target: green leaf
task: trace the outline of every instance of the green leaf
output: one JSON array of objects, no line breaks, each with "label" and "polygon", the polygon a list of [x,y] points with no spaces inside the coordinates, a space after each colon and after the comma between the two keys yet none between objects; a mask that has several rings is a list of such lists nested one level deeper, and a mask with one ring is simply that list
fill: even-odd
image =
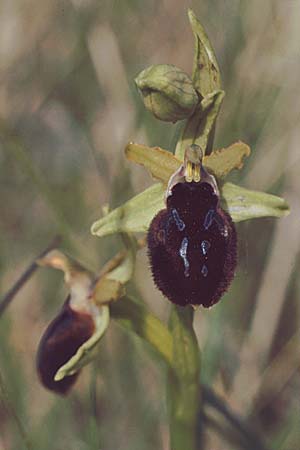
[{"label": "green leaf", "polygon": [[147,307],[133,299],[127,296],[125,296],[117,302],[110,304],[110,310],[111,318],[117,321],[121,326],[130,331],[133,332],[146,341],[163,359],[171,368],[173,362],[173,347],[172,336],[168,329],[158,318],[148,311]]},{"label": "green leaf", "polygon": [[200,104],[196,109],[192,116],[188,119],[176,147],[175,155],[178,159],[183,160],[185,149],[192,144],[196,144],[200,146],[204,154],[208,154],[212,149],[212,140],[214,132],[215,124],[225,93],[222,89],[211,93],[204,97]]},{"label": "green leaf", "polygon": [[171,446],[172,450],[180,450],[184,449],[197,450],[197,421],[199,414],[200,402],[200,387],[199,383],[200,375],[200,358],[199,349],[196,336],[193,329],[193,309],[188,306],[184,308],[173,306],[171,312],[169,328],[173,337],[173,371],[169,372],[168,389],[168,403],[170,419],[170,426]]},{"label": "green leaf", "polygon": [[194,58],[192,79],[196,88],[201,94],[204,97],[214,91],[221,89],[221,80],[220,71],[213,48],[201,24],[198,20],[193,11],[189,8],[188,13],[189,19],[195,39],[195,43]]},{"label": "green leaf", "polygon": [[231,183],[225,183],[221,190],[224,208],[229,212],[234,222],[238,222],[255,218],[264,217],[283,217],[289,214],[289,207],[285,200],[277,196],[262,192],[249,190]]},{"label": "green leaf", "polygon": [[[169,179],[182,163],[171,153],[158,147],[149,147],[139,144],[129,143],[126,147],[125,152],[126,156],[129,160],[142,165],[149,170],[152,176],[166,185],[168,184]],[[250,147],[242,142],[238,142],[226,148],[216,150],[208,156],[204,156],[203,161],[204,167],[217,178],[224,178],[232,169],[241,169],[243,165],[243,159],[250,155]]]},{"label": "green leaf", "polygon": [[98,349],[98,345],[107,328],[109,324],[109,307],[105,305],[96,309],[97,311],[94,317],[95,325],[95,331],[90,339],[89,339],[81,345],[74,356],[65,364],[61,367],[59,369],[55,375],[54,380],[59,381],[63,379],[64,377],[72,375],[75,373],[94,359],[97,353]]},{"label": "green leaf", "polygon": [[131,232],[146,232],[152,219],[156,213],[164,207],[164,189],[163,185],[159,183],[152,186],[128,201],[121,206],[117,208],[104,217],[97,221],[92,226],[91,231],[93,235],[102,236],[120,232],[130,233]]}]

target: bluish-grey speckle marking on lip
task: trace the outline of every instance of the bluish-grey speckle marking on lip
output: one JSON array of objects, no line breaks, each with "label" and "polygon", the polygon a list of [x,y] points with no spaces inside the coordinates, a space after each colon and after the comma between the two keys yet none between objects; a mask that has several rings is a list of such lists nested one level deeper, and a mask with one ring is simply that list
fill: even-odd
[{"label": "bluish-grey speckle marking on lip", "polygon": [[215,217],[215,211],[214,209],[210,209],[207,213],[204,220],[204,224],[203,224],[205,229],[207,230],[211,225]]},{"label": "bluish-grey speckle marking on lip", "polygon": [[213,220],[215,220],[220,231],[223,236],[226,237],[228,236],[228,231],[227,227],[223,222],[218,214],[215,214]]},{"label": "bluish-grey speckle marking on lip", "polygon": [[175,221],[177,227],[179,231],[183,231],[185,227],[185,224],[180,217],[178,213],[177,209],[173,208],[172,210],[172,214],[173,218]]},{"label": "bluish-grey speckle marking on lip", "polygon": [[203,240],[201,243],[201,247],[202,253],[204,256],[207,255],[208,251],[211,246],[210,242],[206,240]]},{"label": "bluish-grey speckle marking on lip", "polygon": [[201,271],[201,273],[205,278],[208,274],[208,269],[206,265],[203,265]]},{"label": "bluish-grey speckle marking on lip", "polygon": [[184,237],[181,243],[180,250],[179,248],[179,253],[181,257],[183,260],[185,269],[184,272],[185,277],[189,277],[189,266],[190,268],[189,262],[187,258],[188,239],[187,237],[186,237]]}]

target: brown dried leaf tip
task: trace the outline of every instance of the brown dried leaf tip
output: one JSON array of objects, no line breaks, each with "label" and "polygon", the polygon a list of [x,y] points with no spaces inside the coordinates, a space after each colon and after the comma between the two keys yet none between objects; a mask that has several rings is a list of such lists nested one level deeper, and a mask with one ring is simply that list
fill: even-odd
[{"label": "brown dried leaf tip", "polygon": [[157,286],[170,301],[181,306],[192,305],[201,305],[209,307],[218,302],[229,286],[233,278],[237,260],[237,240],[236,231],[230,215],[221,208],[218,188],[214,177],[206,172],[202,166],[202,153],[200,147],[193,145],[186,150],[184,163],[174,174],[170,179],[166,195],[166,208],[160,211],[151,222],[148,233],[148,246],[150,263],[154,280]]}]

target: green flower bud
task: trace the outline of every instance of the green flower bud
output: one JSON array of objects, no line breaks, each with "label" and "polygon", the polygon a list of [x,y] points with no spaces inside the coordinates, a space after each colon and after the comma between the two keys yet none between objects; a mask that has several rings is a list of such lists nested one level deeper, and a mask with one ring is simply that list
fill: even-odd
[{"label": "green flower bud", "polygon": [[163,64],[151,66],[140,73],[135,80],[137,86],[142,95],[145,107],[151,112],[160,120],[170,122],[174,122],[188,118],[194,111],[199,101],[198,95],[189,76],[174,65]]}]

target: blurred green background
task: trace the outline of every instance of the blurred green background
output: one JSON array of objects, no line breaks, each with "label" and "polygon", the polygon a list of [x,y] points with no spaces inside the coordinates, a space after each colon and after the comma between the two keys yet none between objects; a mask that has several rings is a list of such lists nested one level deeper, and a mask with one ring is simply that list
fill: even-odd
[{"label": "blurred green background", "polygon": [[[231,176],[231,180],[253,189],[265,190],[285,197],[291,205],[292,215],[281,220],[263,219],[239,224],[239,268],[230,292],[210,311],[196,311],[195,326],[202,350],[202,379],[225,398],[233,409],[261,430],[273,450],[298,450],[300,440],[299,370],[300,364],[299,328],[300,168],[300,104],[298,100],[300,72],[299,20],[300,0],[200,0],[196,1],[76,0],[0,0],[0,234],[1,292],[5,292],[25,268],[58,232],[63,236],[63,248],[95,271],[121,246],[117,236],[98,240],[89,233],[90,225],[100,216],[102,205],[116,206],[153,182],[142,168],[130,166],[123,153],[126,142],[131,141],[173,149],[175,126],[158,122],[145,111],[132,81],[137,73],[150,64],[171,63],[190,73],[193,55],[193,39],[185,12],[191,6],[204,26],[216,50],[226,94],[217,129],[216,148],[225,147],[240,139],[252,146],[252,153],[243,170]],[[44,390],[39,384],[35,370],[35,354],[41,334],[62,303],[66,294],[61,274],[42,268],[14,300],[0,320],[0,371],[7,399],[0,401],[0,450],[26,448],[13,414],[21,421],[34,450],[168,450],[168,430],[165,401],[165,372],[141,341],[113,324],[103,340],[98,360],[84,371],[70,396],[62,399]],[[153,286],[145,250],[139,253],[136,275],[131,287],[164,321],[168,319],[169,304]],[[216,428],[206,427],[206,450],[228,450],[234,448]]]}]

